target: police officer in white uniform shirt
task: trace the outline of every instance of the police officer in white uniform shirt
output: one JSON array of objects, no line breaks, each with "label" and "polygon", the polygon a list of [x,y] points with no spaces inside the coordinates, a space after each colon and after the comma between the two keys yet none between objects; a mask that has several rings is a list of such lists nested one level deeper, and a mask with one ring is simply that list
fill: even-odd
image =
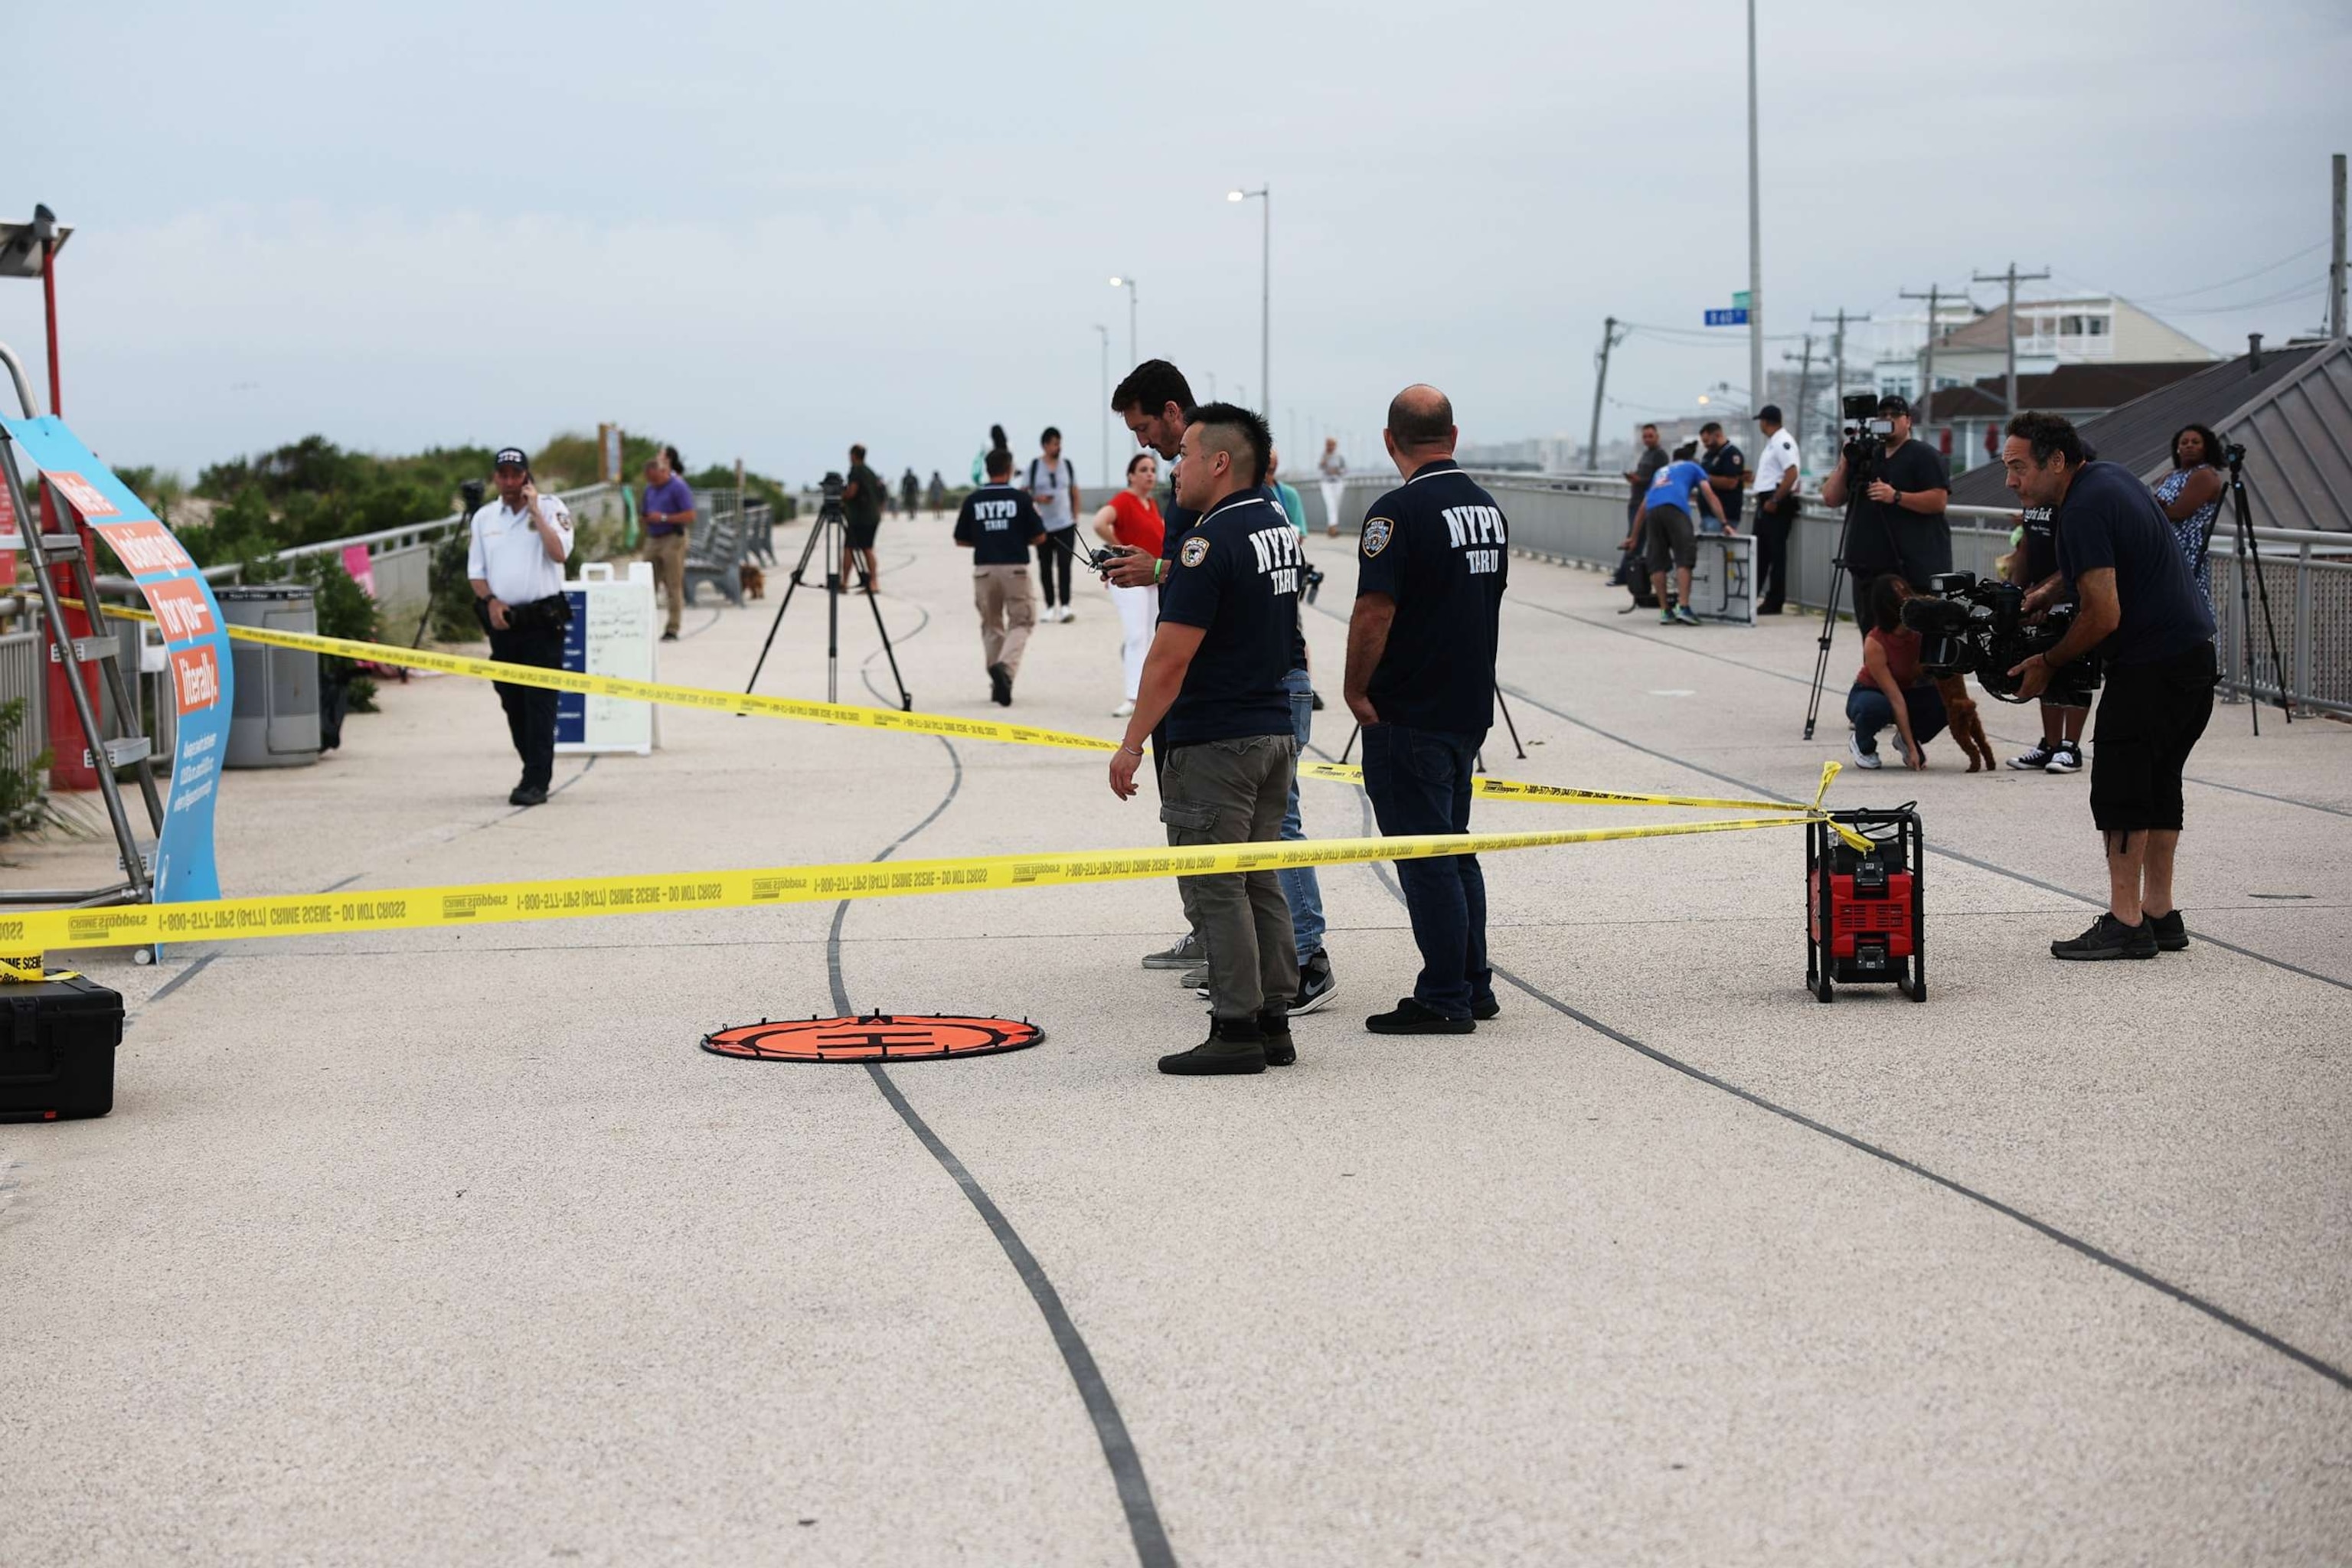
[{"label": "police officer in white uniform shirt", "polygon": [[[572,546],[572,515],[561,499],[538,493],[524,451],[510,447],[496,453],[493,476],[500,503],[475,513],[467,564],[478,617],[488,633],[494,660],[555,669],[563,667],[564,628],[572,616],[564,588],[564,565]],[[551,776],[558,695],[552,689],[494,682],[523,772],[509,800],[518,807],[545,803]]]},{"label": "police officer in white uniform shirt", "polygon": [[1782,614],[1787,584],[1787,542],[1797,513],[1801,461],[1794,437],[1783,426],[1780,406],[1768,404],[1759,409],[1756,419],[1765,439],[1750,488],[1756,511],[1752,527],[1757,544],[1754,577],[1759,614]]}]

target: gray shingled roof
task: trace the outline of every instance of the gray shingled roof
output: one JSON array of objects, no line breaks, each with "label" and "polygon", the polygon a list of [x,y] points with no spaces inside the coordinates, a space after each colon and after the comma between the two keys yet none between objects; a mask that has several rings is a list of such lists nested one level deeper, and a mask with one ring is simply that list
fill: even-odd
[{"label": "gray shingled roof", "polygon": [[[2264,352],[2259,371],[2242,355],[2144,395],[2082,426],[2082,436],[2101,458],[2121,463],[2152,481],[2169,467],[2169,438],[2184,424],[2203,423],[2246,447],[2245,473],[2253,521],[2261,527],[2352,531],[2352,342],[2339,342]],[[1961,504],[2000,507],[2013,502],[1999,467],[1988,464],[1956,477],[1951,500]]]}]

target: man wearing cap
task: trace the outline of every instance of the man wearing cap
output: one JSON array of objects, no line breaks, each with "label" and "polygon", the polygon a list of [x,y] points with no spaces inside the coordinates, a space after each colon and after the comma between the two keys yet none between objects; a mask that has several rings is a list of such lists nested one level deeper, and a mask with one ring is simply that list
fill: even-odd
[{"label": "man wearing cap", "polygon": [[[1910,410],[1905,398],[1890,393],[1880,399],[1876,422],[1886,426],[1879,437],[1882,446],[1864,484],[1846,538],[1844,558],[1859,602],[1864,584],[1889,571],[1900,571],[1916,590],[1925,591],[1932,576],[1951,571],[1952,549],[1946,512],[1950,480],[1942,457],[1926,443],[1913,438]],[[1821,487],[1823,503],[1839,509],[1847,505],[1850,479],[1847,462],[1843,457]]]},{"label": "man wearing cap", "polygon": [[1757,422],[1765,440],[1751,488],[1757,511],[1753,526],[1756,542],[1755,584],[1759,614],[1780,614],[1784,608],[1787,574],[1787,542],[1796,513],[1801,463],[1798,447],[1792,436],[1784,428],[1780,405],[1767,403],[1758,413]]},{"label": "man wearing cap", "polygon": [[[562,500],[538,493],[523,450],[509,447],[495,454],[493,478],[500,501],[475,513],[467,564],[478,616],[488,634],[491,658],[501,662],[556,669],[563,665],[564,628],[571,617],[562,572],[574,537],[571,515]],[[522,778],[508,798],[512,805],[531,806],[546,802],[551,775],[558,694],[551,689],[495,682],[514,746],[523,763]]]}]

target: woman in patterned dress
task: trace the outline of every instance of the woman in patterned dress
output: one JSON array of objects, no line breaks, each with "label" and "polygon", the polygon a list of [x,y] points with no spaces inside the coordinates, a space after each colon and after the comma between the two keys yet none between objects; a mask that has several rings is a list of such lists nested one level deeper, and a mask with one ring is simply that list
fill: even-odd
[{"label": "woman in patterned dress", "polygon": [[2178,432],[2172,441],[2173,471],[2158,482],[2154,493],[2168,518],[2198,587],[2210,609],[2212,599],[2208,544],[2220,512],[2223,485],[2217,465],[2222,455],[2221,444],[2211,429],[2201,424],[2189,424]]}]

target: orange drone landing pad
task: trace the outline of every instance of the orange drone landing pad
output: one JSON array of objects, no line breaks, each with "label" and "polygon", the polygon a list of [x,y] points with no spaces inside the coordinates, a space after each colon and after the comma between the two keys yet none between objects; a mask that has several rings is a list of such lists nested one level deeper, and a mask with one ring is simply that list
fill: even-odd
[{"label": "orange drone landing pad", "polygon": [[723,1056],[766,1061],[864,1063],[993,1054],[1025,1048],[1043,1038],[1043,1029],[1025,1021],[953,1016],[877,1016],[769,1021],[719,1030],[700,1039],[702,1049]]}]

